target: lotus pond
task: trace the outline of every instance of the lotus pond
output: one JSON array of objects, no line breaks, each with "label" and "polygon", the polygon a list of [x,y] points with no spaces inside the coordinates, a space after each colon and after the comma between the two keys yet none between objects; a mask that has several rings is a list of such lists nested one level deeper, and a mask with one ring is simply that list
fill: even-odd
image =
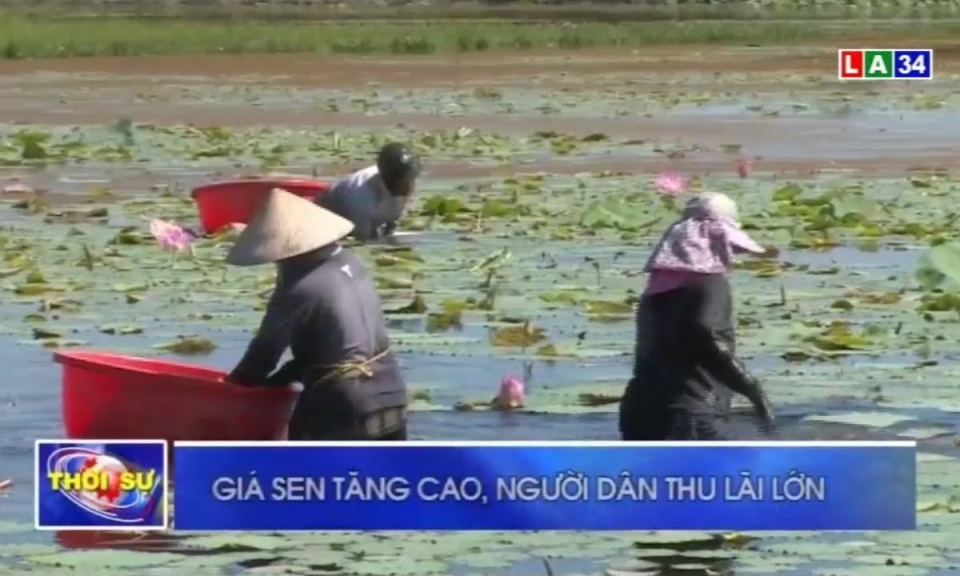
[{"label": "lotus pond", "polygon": [[[956,112],[956,79],[950,76],[920,88],[810,88],[831,74],[784,73],[779,90],[750,91],[764,76],[732,66],[728,84],[681,68],[658,80],[658,95],[641,83],[619,85],[610,71],[592,76],[590,86],[570,84],[561,97],[550,99],[528,79],[501,78],[496,89],[370,86],[339,92],[230,79],[100,77],[0,76],[4,97],[36,87],[33,98],[10,98],[10,118],[35,121],[0,126],[0,160],[4,181],[0,219],[0,361],[7,371],[0,383],[0,479],[12,478],[12,487],[0,488],[0,573],[287,574],[426,575],[750,574],[899,576],[956,574],[960,567],[960,400],[957,334],[960,315],[960,248],[955,243],[959,186],[952,164],[931,160],[937,147],[960,149],[956,130],[930,130]],[[747,363],[763,379],[780,411],[784,437],[794,439],[916,439],[919,444],[919,531],[893,534],[763,534],[641,533],[613,534],[364,534],[125,536],[40,535],[32,531],[32,440],[60,435],[58,368],[49,357],[52,350],[84,346],[231,368],[257,325],[273,281],[271,269],[228,269],[221,261],[232,240],[230,233],[198,240],[194,256],[165,254],[147,233],[150,218],[195,224],[190,187],[213,177],[270,170],[331,175],[364,165],[378,144],[394,138],[409,140],[429,160],[416,203],[405,218],[402,245],[355,247],[375,273],[413,398],[412,434],[418,438],[505,439],[615,439],[616,403],[630,369],[633,333],[632,308],[644,280],[640,270],[657,236],[677,213],[681,202],[654,193],[653,173],[680,165],[694,177],[693,188],[724,191],[737,198],[750,234],[778,250],[774,257],[742,261],[735,275],[740,343]],[[526,408],[507,414],[487,409],[502,374],[529,373]],[[306,104],[336,120],[323,127],[269,121],[265,110],[295,109]],[[861,160],[881,163],[898,146],[900,161],[882,175],[857,169],[835,150],[842,137]],[[223,109],[248,111],[231,123],[162,121],[175,116],[225,115]],[[777,122],[779,148],[758,146],[766,122]],[[754,173],[739,179],[733,162],[744,154],[756,158]],[[647,115],[664,124],[660,132],[631,131]],[[785,175],[778,164],[789,160],[812,169]],[[809,121],[820,133],[781,129]],[[34,111],[64,109],[38,123]],[[682,129],[684,122],[723,133]],[[356,119],[384,120],[375,130]],[[402,113],[404,126],[386,121]],[[746,417],[737,426],[751,434]]]}]

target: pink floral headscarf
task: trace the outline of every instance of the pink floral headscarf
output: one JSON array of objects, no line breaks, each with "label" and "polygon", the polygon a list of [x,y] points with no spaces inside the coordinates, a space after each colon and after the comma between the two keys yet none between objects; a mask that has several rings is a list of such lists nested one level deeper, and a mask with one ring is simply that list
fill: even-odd
[{"label": "pink floral headscarf", "polygon": [[732,269],[735,255],[739,253],[764,253],[765,249],[746,234],[738,224],[736,203],[724,194],[711,192],[698,195],[687,203],[682,218],[669,227],[654,250],[645,267],[645,271],[651,273],[646,293],[650,294],[667,291],[687,283],[704,274],[723,274]]}]

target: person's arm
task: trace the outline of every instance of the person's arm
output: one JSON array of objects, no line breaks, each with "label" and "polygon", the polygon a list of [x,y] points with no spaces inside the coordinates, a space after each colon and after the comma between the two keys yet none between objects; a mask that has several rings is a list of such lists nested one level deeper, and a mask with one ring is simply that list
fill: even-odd
[{"label": "person's arm", "polygon": [[290,375],[294,366],[288,361],[275,376],[270,376],[289,344],[294,330],[300,321],[305,310],[295,301],[283,301],[275,293],[270,302],[258,332],[250,343],[244,355],[238,364],[227,377],[228,381],[247,386],[280,386],[290,383],[281,381]]},{"label": "person's arm", "polygon": [[394,203],[392,217],[382,224],[382,236],[387,237],[392,236],[395,232],[411,197],[407,196],[400,198],[395,198],[391,200]]},{"label": "person's arm", "polygon": [[377,219],[377,202],[374,190],[367,185],[350,191],[343,199],[345,210],[343,216],[351,221],[354,225],[354,229],[351,234],[356,240],[363,242],[374,241],[380,238],[380,223]]},{"label": "person's arm", "polygon": [[760,382],[750,374],[729,348],[724,338],[721,337],[720,330],[730,325],[729,291],[717,285],[709,285],[697,290],[691,303],[692,309],[696,311],[691,328],[693,340],[704,366],[714,377],[733,391],[744,396],[751,402],[758,417],[768,423],[773,422],[773,410],[768,398]]}]

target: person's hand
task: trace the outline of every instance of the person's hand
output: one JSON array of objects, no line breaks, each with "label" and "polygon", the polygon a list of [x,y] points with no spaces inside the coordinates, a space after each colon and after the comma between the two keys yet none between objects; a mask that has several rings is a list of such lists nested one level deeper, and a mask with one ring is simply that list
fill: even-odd
[{"label": "person's hand", "polygon": [[765,436],[775,436],[778,432],[778,430],[775,418],[771,408],[765,404],[760,404],[755,409],[755,415],[758,421],[758,430]]}]

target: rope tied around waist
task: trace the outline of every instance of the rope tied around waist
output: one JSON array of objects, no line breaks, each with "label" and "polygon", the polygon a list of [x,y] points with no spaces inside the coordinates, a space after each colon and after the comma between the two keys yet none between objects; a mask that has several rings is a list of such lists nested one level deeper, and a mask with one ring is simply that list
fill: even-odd
[{"label": "rope tied around waist", "polygon": [[391,353],[392,349],[388,347],[379,353],[365,360],[346,361],[331,365],[320,366],[319,370],[327,372],[315,382],[321,383],[338,378],[357,373],[369,378],[373,376],[373,370],[369,367],[373,363],[383,359]]}]

